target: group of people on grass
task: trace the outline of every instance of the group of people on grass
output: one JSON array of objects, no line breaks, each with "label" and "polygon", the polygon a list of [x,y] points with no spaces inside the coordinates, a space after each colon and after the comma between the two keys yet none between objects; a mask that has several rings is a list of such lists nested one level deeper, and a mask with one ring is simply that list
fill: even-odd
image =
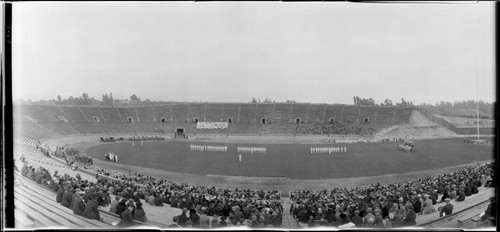
[{"label": "group of people on grass", "polygon": [[440,202],[447,202],[444,206],[440,208],[440,216],[450,215],[453,211],[451,200],[458,202],[464,201],[467,197],[478,193],[478,187],[483,186],[491,187],[493,183],[492,178],[495,168],[494,163],[479,164],[435,177],[429,177],[403,183],[383,185],[375,184],[368,187],[344,188],[338,188],[331,190],[307,191],[296,191],[291,193],[291,198],[293,202],[290,212],[299,222],[306,223],[310,226],[333,226],[337,227],[347,224],[353,227],[377,228],[411,226],[416,225],[417,214],[430,214],[438,212],[434,205]]}]

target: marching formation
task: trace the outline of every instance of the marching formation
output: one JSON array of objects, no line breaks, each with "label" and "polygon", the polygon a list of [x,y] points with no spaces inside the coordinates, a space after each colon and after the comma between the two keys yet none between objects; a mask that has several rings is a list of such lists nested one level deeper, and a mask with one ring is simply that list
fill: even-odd
[{"label": "marching formation", "polygon": [[266,154],[266,148],[264,147],[237,147],[237,151],[240,153],[246,153],[255,154],[253,153],[262,154]]},{"label": "marching formation", "polygon": [[198,151],[205,152],[203,151],[214,152],[227,152],[227,146],[212,146],[194,145],[190,145],[190,150],[193,151]]},{"label": "marching formation", "polygon": [[347,152],[347,147],[343,146],[336,146],[334,147],[311,147],[310,149],[310,153],[313,154],[324,154],[329,153],[327,154],[338,153],[343,153]]}]

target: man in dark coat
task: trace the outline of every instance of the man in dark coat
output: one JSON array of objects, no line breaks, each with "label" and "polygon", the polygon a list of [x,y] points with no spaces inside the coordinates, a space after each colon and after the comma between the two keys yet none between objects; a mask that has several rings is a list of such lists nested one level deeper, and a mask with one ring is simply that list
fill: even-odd
[{"label": "man in dark coat", "polygon": [[123,211],[125,211],[127,207],[126,202],[128,201],[125,199],[123,199],[117,204],[116,209],[116,214],[121,215]]},{"label": "man in dark coat", "polygon": [[122,212],[120,216],[121,220],[118,224],[119,227],[129,227],[134,225],[134,220],[131,213],[134,207],[132,205],[128,205],[127,209],[126,210]]},{"label": "man in dark coat", "polygon": [[82,215],[85,209],[85,205],[81,196],[85,193],[81,191],[77,191],[76,194],[75,198],[73,198],[73,202],[72,206],[73,212],[75,215]]},{"label": "man in dark coat", "polygon": [[450,199],[448,198],[445,199],[446,205],[441,209],[440,216],[440,217],[445,216],[452,214],[453,210],[453,206],[450,202]]},{"label": "man in dark coat", "polygon": [[62,203],[63,195],[65,191],[65,188],[61,185],[59,189],[57,190],[56,201],[56,202],[61,203]]},{"label": "man in dark coat", "polygon": [[187,208],[183,208],[182,210],[182,214],[177,217],[179,218],[178,225],[182,226],[180,227],[185,227],[186,222],[190,220],[189,219],[187,215],[186,215],[188,211]]},{"label": "man in dark coat", "polygon": [[101,220],[100,214],[98,208],[97,197],[94,193],[92,196],[91,194],[91,199],[88,201],[84,211],[83,212],[83,216],[90,219]]},{"label": "man in dark coat", "polygon": [[72,195],[71,191],[72,187],[68,186],[63,194],[62,201],[62,205],[68,208],[71,208],[72,199]]}]

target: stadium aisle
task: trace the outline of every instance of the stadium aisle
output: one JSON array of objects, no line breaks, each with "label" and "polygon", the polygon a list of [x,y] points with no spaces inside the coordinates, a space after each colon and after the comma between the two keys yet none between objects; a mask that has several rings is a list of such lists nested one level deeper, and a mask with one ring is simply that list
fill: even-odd
[{"label": "stadium aisle", "polygon": [[283,201],[283,213],[282,228],[293,229],[300,229],[300,227],[298,223],[295,218],[291,215],[289,214],[291,206],[291,202],[289,198],[285,198],[283,197],[281,198]]}]

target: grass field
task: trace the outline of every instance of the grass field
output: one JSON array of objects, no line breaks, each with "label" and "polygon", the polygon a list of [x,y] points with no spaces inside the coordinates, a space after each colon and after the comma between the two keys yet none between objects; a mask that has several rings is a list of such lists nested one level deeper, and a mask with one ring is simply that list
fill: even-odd
[{"label": "grass field", "polygon": [[[286,177],[290,179],[327,179],[372,176],[436,169],[493,159],[493,144],[481,145],[463,144],[463,138],[421,140],[416,142],[417,146],[417,152],[407,153],[399,151],[397,142],[369,144],[347,144],[347,153],[327,154],[310,154],[310,147],[319,145],[299,144],[255,144],[255,146],[267,148],[267,154],[243,154],[242,162],[238,162],[237,146],[250,146],[251,144],[181,141],[146,141],[143,146],[136,142],[136,148],[132,147],[131,142],[109,143],[96,146],[87,149],[87,154],[104,161],[104,152],[112,152],[118,155],[121,164],[154,168],[177,172],[205,175],[216,175],[262,177]],[[190,144],[228,146],[228,152],[205,152],[189,151]]]}]

